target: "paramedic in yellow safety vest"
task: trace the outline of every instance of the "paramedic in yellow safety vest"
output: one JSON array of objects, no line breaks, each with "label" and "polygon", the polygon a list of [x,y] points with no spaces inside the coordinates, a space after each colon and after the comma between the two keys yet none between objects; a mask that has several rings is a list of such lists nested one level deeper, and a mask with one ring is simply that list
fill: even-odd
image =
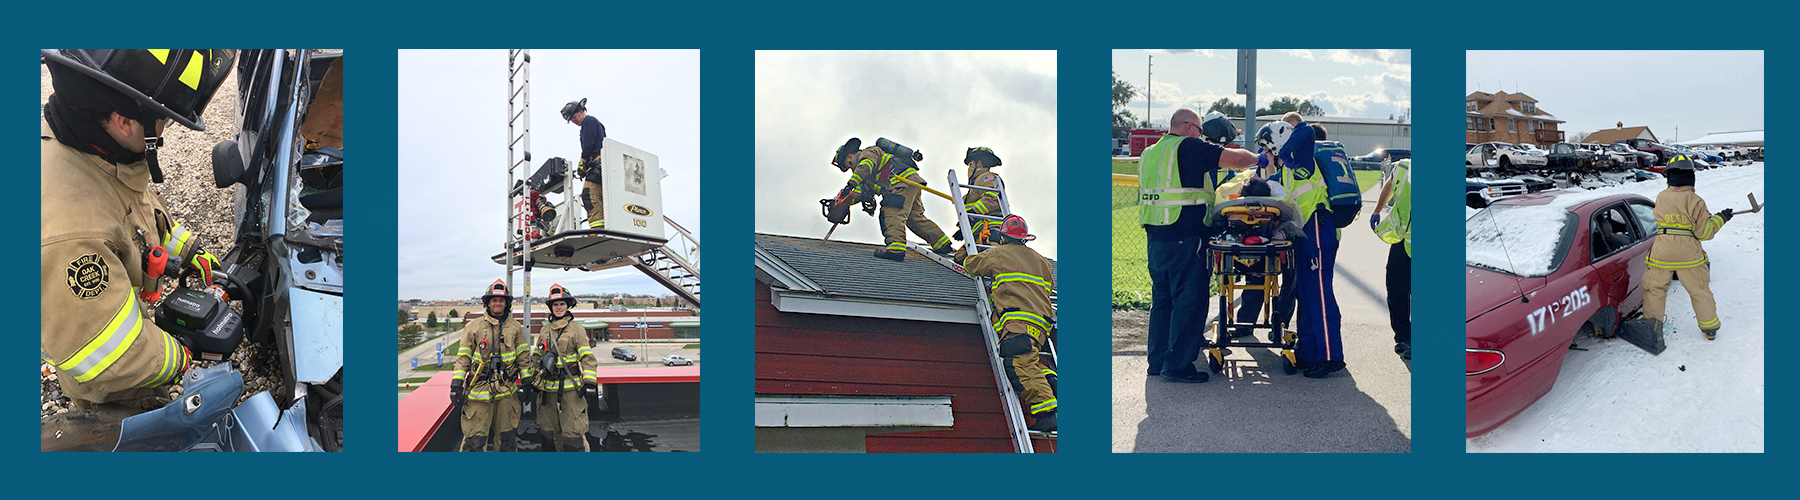
[{"label": "paramedic in yellow safety vest", "polygon": [[1714,339],[1721,326],[1710,284],[1710,266],[1701,242],[1712,239],[1720,228],[1733,217],[1729,208],[1715,214],[1709,213],[1706,202],[1695,193],[1695,172],[1692,160],[1683,155],[1676,155],[1667,166],[1668,187],[1657,195],[1653,213],[1657,222],[1643,282],[1644,292],[1643,314],[1655,322],[1656,331],[1662,331],[1665,325],[1665,307],[1671,279],[1678,279],[1689,294],[1698,325],[1708,340]]},{"label": "paramedic in yellow safety vest", "polygon": [[[1200,254],[1201,243],[1210,235],[1205,220],[1217,187],[1232,175],[1224,169],[1241,170],[1256,165],[1256,156],[1245,150],[1224,148],[1200,138],[1207,129],[1224,130],[1212,120],[1204,125],[1195,111],[1183,108],[1172,113],[1169,132],[1143,151],[1139,161],[1139,220],[1146,233],[1148,270],[1152,285],[1146,372],[1173,382],[1196,383],[1208,381],[1209,375],[1193,365],[1205,340],[1203,334],[1210,292],[1208,264]],[[1229,127],[1229,120],[1216,120]],[[1223,136],[1225,132],[1206,134]],[[1235,137],[1234,127],[1228,135]]]},{"label": "paramedic in yellow safety vest", "polygon": [[605,227],[602,181],[604,177],[602,149],[606,134],[604,125],[596,118],[588,115],[585,105],[588,99],[584,98],[577,101],[571,101],[562,108],[561,115],[564,120],[580,127],[579,137],[581,153],[578,163],[577,175],[582,178],[583,188],[581,197],[590,229],[600,229]]},{"label": "paramedic in yellow safety vest", "polygon": [[[924,206],[919,197],[923,192],[919,186],[926,183],[918,174],[916,162],[924,160],[922,153],[881,137],[873,147],[861,148],[861,140],[853,137],[840,147],[834,155],[832,163],[842,171],[853,173],[843,189],[854,199],[866,200],[877,194],[881,195],[879,220],[886,246],[874,252],[875,257],[896,261],[904,260],[906,249],[906,233],[908,229],[931,244],[934,252],[947,256],[953,254],[953,246],[950,238],[934,223],[925,217]],[[897,180],[901,178],[909,180],[920,185]]]},{"label": "paramedic in yellow safety vest", "polygon": [[[973,226],[973,234],[962,247],[958,248],[954,257],[955,261],[961,263],[965,259],[968,249],[968,242],[987,244],[982,237],[991,226],[997,226],[1000,221],[974,218],[978,215],[1002,218],[1007,214],[1002,211],[999,192],[977,189],[969,189],[962,196],[963,209],[971,215],[969,223]],[[983,147],[973,147],[968,149],[965,155],[964,163],[969,169],[966,184],[991,189],[1002,189],[1003,180],[990,169],[1001,165],[1001,161],[991,149]],[[966,239],[959,228],[953,238],[962,241]]]},{"label": "paramedic in yellow safety vest", "polygon": [[1268,163],[1279,166],[1278,178],[1286,190],[1287,200],[1300,211],[1303,236],[1296,250],[1296,295],[1297,307],[1296,328],[1299,338],[1297,365],[1307,378],[1323,378],[1345,367],[1341,336],[1341,318],[1332,285],[1339,242],[1336,222],[1330,222],[1329,197],[1323,172],[1315,159],[1316,131],[1297,114],[1291,112],[1260,130],[1257,139],[1265,155],[1273,155]]},{"label": "paramedic in yellow safety vest", "polygon": [[172,217],[151,184],[163,182],[156,151],[163,144],[162,132],[172,122],[196,130],[206,130],[201,114],[235,65],[235,49],[130,49],[96,50],[53,49],[40,52],[55,91],[44,104],[40,146],[41,172],[40,248],[41,360],[54,368],[57,382],[75,410],[113,410],[129,414],[160,406],[196,354],[189,345],[159,328],[150,313],[161,296],[161,279],[196,269],[206,281],[220,262],[199,245],[197,235]]},{"label": "paramedic in yellow safety vest", "polygon": [[1377,210],[1371,217],[1371,226],[1379,238],[1390,245],[1386,271],[1387,303],[1395,341],[1395,351],[1402,359],[1410,360],[1410,292],[1411,288],[1410,261],[1410,158],[1385,164],[1381,193],[1376,204]]},{"label": "paramedic in yellow safety vest", "polygon": [[522,409],[514,390],[527,362],[529,345],[526,334],[519,322],[511,317],[512,298],[502,280],[496,280],[482,297],[486,314],[467,322],[460,335],[451,387],[452,402],[461,410],[461,425],[464,437],[460,451],[475,452],[486,451],[492,435],[493,451],[518,451],[516,430]]},{"label": "paramedic in yellow safety vest", "polygon": [[1050,297],[1055,287],[1055,271],[1048,260],[1024,244],[1034,239],[1021,216],[1009,215],[989,235],[998,244],[968,257],[964,267],[969,276],[988,278],[990,301],[996,316],[995,330],[999,337],[998,355],[1010,358],[1012,370],[1024,388],[1022,398],[1033,419],[1032,430],[1051,432],[1057,429],[1057,400],[1046,378],[1047,367],[1039,362],[1039,353],[1050,331],[1054,315]]},{"label": "paramedic in yellow safety vest", "polygon": [[523,369],[523,385],[534,386],[539,392],[537,419],[546,446],[553,446],[558,451],[570,452],[587,451],[588,407],[598,396],[596,377],[597,359],[592,352],[584,327],[576,323],[571,310],[578,301],[571,291],[559,284],[553,284],[545,301],[550,310],[550,319],[538,336],[532,356]]}]

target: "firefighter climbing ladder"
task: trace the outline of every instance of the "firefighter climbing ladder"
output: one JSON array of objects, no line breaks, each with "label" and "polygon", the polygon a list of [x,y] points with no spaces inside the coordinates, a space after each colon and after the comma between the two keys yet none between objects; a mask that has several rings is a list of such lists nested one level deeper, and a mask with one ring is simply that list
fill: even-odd
[{"label": "firefighter climbing ladder", "polygon": [[[508,150],[507,186],[513,186],[518,178],[516,174],[521,166],[527,169],[528,176],[531,161],[530,146],[530,54],[528,49],[508,49],[509,72],[508,77],[509,96],[508,101]],[[524,329],[528,337],[532,330],[530,308],[530,274],[533,266],[531,252],[524,250],[522,262],[517,266],[509,259],[507,263],[507,278],[508,294],[519,293],[512,282],[516,267],[523,267],[524,287],[521,296],[524,309]],[[530,248],[528,228],[516,227],[517,215],[512,199],[509,195],[506,200],[507,214],[506,248]]]},{"label": "firefighter climbing ladder", "polygon": [[[993,374],[1000,391],[1001,404],[1016,451],[1020,453],[1033,453],[1032,432],[1027,429],[1019,397],[1006,373],[1007,359],[998,355],[998,334],[990,320],[994,315],[987,293],[988,284],[985,278],[975,277],[977,303],[976,307],[977,321],[982,328]],[[987,221],[998,225],[1011,212],[1003,181],[994,189],[960,182],[955,169],[948,171],[949,200],[958,208],[958,226],[965,238],[965,246],[968,255],[972,256],[993,246],[978,242],[979,234],[973,231],[974,221]],[[964,189],[995,192],[1000,204],[1000,216],[991,216],[969,212],[962,201]],[[962,266],[947,258],[932,251],[932,247],[909,241],[909,246],[916,252],[960,273],[965,272]],[[1048,347],[1053,357],[1055,347]],[[1046,347],[1050,343],[1046,337]]]}]

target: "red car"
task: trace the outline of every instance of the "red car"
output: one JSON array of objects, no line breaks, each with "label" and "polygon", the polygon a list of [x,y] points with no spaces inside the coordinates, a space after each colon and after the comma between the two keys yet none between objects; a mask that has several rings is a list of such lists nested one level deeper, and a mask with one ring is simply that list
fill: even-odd
[{"label": "red car", "polygon": [[1579,334],[1612,336],[1627,316],[1638,311],[1642,303],[1642,281],[1653,223],[1653,201],[1637,194],[1539,193],[1506,199],[1466,220],[1466,437],[1475,437],[1499,427],[1551,391],[1573,339]]}]

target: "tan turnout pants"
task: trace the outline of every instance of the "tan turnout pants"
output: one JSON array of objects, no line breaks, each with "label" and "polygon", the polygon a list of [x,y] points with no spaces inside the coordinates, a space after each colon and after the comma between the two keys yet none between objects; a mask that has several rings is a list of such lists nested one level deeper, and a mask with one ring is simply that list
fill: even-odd
[{"label": "tan turnout pants", "polygon": [[1713,293],[1710,289],[1710,270],[1706,265],[1682,269],[1647,268],[1643,279],[1644,293],[1643,314],[1649,318],[1669,321],[1664,317],[1668,290],[1672,278],[1678,275],[1684,289],[1689,293],[1697,322],[1702,329],[1717,329],[1720,325]]}]

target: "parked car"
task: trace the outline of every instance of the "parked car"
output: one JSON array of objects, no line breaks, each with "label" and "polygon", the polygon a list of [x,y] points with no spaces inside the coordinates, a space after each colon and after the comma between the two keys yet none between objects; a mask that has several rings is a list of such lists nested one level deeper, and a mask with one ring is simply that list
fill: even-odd
[{"label": "parked car", "polygon": [[1638,151],[1654,154],[1658,164],[1666,163],[1670,159],[1677,153],[1674,148],[1666,145],[1645,139],[1637,138],[1613,141],[1616,143],[1624,143],[1631,148]]},{"label": "parked car", "polygon": [[1466,164],[1471,169],[1484,169],[1497,167],[1502,170],[1508,170],[1518,167],[1540,168],[1547,163],[1546,156],[1531,154],[1509,143],[1499,142],[1489,142],[1480,144],[1468,150],[1465,156]]},{"label": "parked car", "polygon": [[1642,281],[1653,223],[1653,201],[1640,195],[1620,194],[1595,199],[1565,198],[1547,193],[1503,200],[1466,221],[1466,437],[1489,433],[1526,409],[1551,390],[1571,344],[1580,335],[1611,337],[1628,316],[1638,311],[1642,303]]},{"label": "parked car", "polygon": [[1623,158],[1622,167],[1633,169],[1640,168],[1649,168],[1657,165],[1657,155],[1635,150],[1623,143],[1616,142],[1607,146],[1607,151],[1614,154],[1616,159]]},{"label": "parked car", "polygon": [[1534,193],[1556,188],[1556,185],[1548,179],[1534,174],[1518,174],[1507,177],[1507,179],[1520,181],[1525,184],[1529,193]]},{"label": "parked car", "polygon": [[1552,170],[1587,170],[1595,168],[1595,154],[1570,143],[1559,143],[1551,146],[1546,157],[1546,168]]},{"label": "parked car", "polygon": [[1516,196],[1527,194],[1529,189],[1524,182],[1515,180],[1501,179],[1485,179],[1478,177],[1467,177],[1466,182],[1466,205],[1471,208],[1485,208],[1492,202]]},{"label": "parked car", "polygon": [[616,359],[627,361],[637,361],[638,357],[634,352],[623,346],[613,347],[610,354]]},{"label": "parked car", "polygon": [[693,361],[684,357],[677,355],[669,355],[662,358],[662,363],[666,366],[691,366],[695,363]]}]

